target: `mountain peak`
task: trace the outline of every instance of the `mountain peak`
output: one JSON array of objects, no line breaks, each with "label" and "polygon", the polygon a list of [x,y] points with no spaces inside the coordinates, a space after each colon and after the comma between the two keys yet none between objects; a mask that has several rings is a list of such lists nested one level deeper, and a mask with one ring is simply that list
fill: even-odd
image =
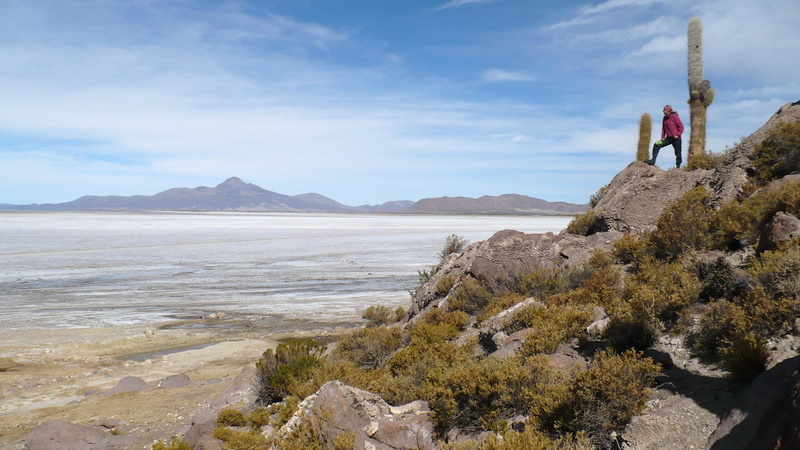
[{"label": "mountain peak", "polygon": [[216,188],[225,187],[242,187],[249,186],[249,184],[244,182],[244,181],[237,177],[230,177],[222,183],[215,187],[218,187]]}]

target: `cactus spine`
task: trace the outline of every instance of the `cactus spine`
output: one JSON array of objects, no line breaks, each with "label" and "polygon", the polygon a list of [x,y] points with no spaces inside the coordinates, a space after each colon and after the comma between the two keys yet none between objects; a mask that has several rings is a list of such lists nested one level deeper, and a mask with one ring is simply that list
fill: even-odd
[{"label": "cactus spine", "polygon": [[690,108],[690,122],[691,130],[688,154],[689,164],[697,156],[705,153],[706,128],[707,115],[706,109],[714,100],[714,91],[711,87],[709,81],[703,79],[702,34],[702,26],[699,18],[695,17],[689,21],[688,32],[688,81],[690,97],[688,101]]},{"label": "cactus spine", "polygon": [[650,158],[649,151],[652,129],[652,121],[651,116],[647,113],[643,113],[640,119],[639,128],[639,137],[636,158],[637,161],[644,161]]}]

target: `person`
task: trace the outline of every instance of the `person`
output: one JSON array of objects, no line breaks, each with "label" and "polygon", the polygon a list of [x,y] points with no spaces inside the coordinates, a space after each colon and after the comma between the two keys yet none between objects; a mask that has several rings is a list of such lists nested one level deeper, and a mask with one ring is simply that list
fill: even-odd
[{"label": "person", "polygon": [[655,143],[652,149],[652,158],[644,161],[646,163],[650,165],[654,165],[660,149],[669,145],[673,146],[676,158],[676,167],[680,168],[682,160],[682,145],[681,136],[684,131],[684,126],[676,111],[670,105],[666,105],[663,109],[663,113],[661,139]]}]

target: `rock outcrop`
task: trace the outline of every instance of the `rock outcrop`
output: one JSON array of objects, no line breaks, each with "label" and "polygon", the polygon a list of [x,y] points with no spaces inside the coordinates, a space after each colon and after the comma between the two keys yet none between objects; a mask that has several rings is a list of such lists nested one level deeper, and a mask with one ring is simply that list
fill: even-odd
[{"label": "rock outcrop", "polygon": [[77,425],[61,420],[53,420],[44,423],[33,430],[25,439],[25,444],[28,449],[43,450],[101,450],[126,448],[136,443],[136,437],[115,435],[102,426],[90,427]]},{"label": "rock outcrop", "polygon": [[433,424],[430,418],[430,410],[426,402],[418,401],[396,407],[388,405],[380,396],[336,381],[330,381],[302,402],[297,412],[277,433],[282,434],[290,433],[302,423],[310,423],[317,427],[321,436],[331,442],[343,432],[350,432],[354,434],[355,444],[352,448],[379,450],[410,449],[431,450],[436,448],[433,439]]},{"label": "rock outcrop", "polygon": [[596,216],[590,232],[609,231],[638,233],[654,230],[657,220],[664,208],[679,198],[687,191],[706,183],[709,175],[709,171],[701,170],[688,172],[683,170],[673,169],[668,171],[636,161],[632,163],[612,179],[601,199],[592,210]]},{"label": "rock outcrop", "polygon": [[622,236],[622,233],[614,231],[585,236],[568,234],[556,235],[552,233],[538,234],[528,234],[511,230],[504,230],[497,233],[487,240],[468,246],[463,253],[450,255],[432,275],[431,279],[419,291],[410,310],[410,314],[412,318],[427,308],[437,306],[444,297],[437,289],[440,280],[446,276],[450,276],[457,282],[465,275],[471,276],[488,286],[496,292],[503,292],[513,285],[517,277],[530,273],[538,268],[567,267],[579,267],[588,261],[594,249],[608,248],[612,242]]}]

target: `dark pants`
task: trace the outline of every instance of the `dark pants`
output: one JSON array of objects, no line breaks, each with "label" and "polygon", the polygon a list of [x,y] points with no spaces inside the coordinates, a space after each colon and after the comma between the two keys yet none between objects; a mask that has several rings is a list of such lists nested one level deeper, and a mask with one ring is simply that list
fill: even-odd
[{"label": "dark pants", "polygon": [[656,159],[661,148],[671,145],[673,146],[676,159],[676,167],[680,167],[682,160],[681,154],[682,152],[682,141],[680,137],[677,138],[667,137],[661,142],[663,143],[659,146],[658,144],[654,144],[652,151],[652,157],[649,161],[653,164],[655,164]]}]

